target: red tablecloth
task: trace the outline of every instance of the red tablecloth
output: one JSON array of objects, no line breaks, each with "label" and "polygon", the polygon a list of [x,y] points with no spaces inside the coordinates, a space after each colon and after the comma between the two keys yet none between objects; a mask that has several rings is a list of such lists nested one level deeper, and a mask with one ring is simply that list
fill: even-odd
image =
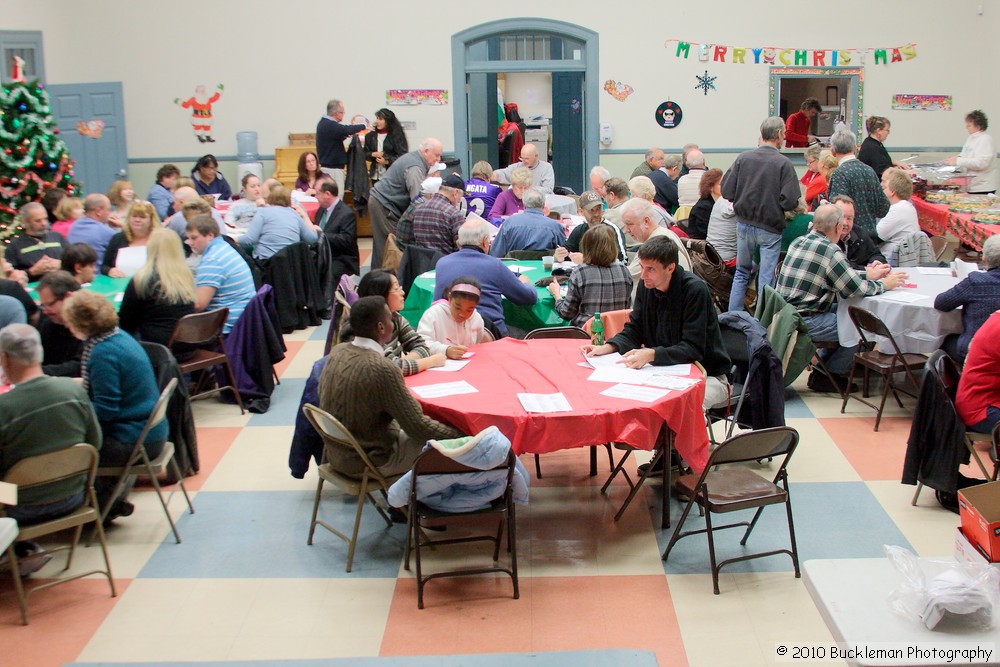
[{"label": "red tablecloth", "polygon": [[940,204],[930,203],[919,197],[915,196],[910,199],[917,210],[919,223],[923,230],[935,236],[944,236],[948,230],[961,241],[979,251],[987,238],[995,234],[1000,234],[1000,225],[993,225],[975,222],[971,213],[960,213],[950,212],[947,204]]},{"label": "red tablecloth", "polygon": [[[653,448],[664,421],[675,434],[675,447],[687,463],[700,472],[708,459],[708,442],[703,413],[704,382],[683,391],[670,391],[664,398],[652,403],[604,396],[598,393],[614,385],[586,380],[593,370],[576,365],[583,360],[579,340],[555,339],[518,340],[507,338],[497,342],[472,347],[476,354],[462,371],[445,373],[428,371],[405,378],[407,385],[413,387],[463,380],[480,390],[476,393],[426,399],[416,396],[427,414],[471,434],[495,424],[511,441],[516,453],[541,453],[618,441],[648,450]],[[572,408],[572,412],[550,413],[526,413],[516,393],[550,394],[562,391]],[[696,369],[693,376],[700,377]]]}]

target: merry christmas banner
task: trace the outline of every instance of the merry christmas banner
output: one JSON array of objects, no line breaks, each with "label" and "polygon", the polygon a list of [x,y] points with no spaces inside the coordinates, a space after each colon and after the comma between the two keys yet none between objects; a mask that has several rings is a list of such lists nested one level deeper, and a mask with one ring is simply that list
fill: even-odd
[{"label": "merry christmas banner", "polygon": [[686,59],[693,57],[702,62],[716,62],[720,63],[828,67],[865,65],[868,54],[872,54],[876,65],[902,62],[916,57],[916,43],[911,43],[903,46],[882,48],[805,49],[767,46],[757,47],[747,47],[693,42],[674,39],[665,41],[665,48],[673,50],[676,57]]}]

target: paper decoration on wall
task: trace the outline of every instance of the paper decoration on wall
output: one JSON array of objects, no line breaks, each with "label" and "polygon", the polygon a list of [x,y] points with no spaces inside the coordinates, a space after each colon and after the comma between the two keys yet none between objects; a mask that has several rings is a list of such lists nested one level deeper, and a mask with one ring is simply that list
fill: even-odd
[{"label": "paper decoration on wall", "polygon": [[892,110],[899,110],[942,111],[951,111],[953,107],[953,100],[951,95],[933,95],[911,94],[894,94],[892,101]]},{"label": "paper decoration on wall", "polygon": [[683,116],[683,112],[679,104],[672,101],[665,101],[656,108],[655,119],[658,124],[665,129],[672,129],[678,126],[681,122]]},{"label": "paper decoration on wall", "polygon": [[663,44],[666,49],[673,49],[676,57],[686,59],[691,57],[692,46],[698,60],[704,62],[710,61],[718,63],[827,67],[851,66],[864,65],[868,54],[873,54],[876,65],[887,65],[914,59],[917,54],[915,42],[895,47],[856,47],[836,49],[803,49],[768,46],[754,47],[742,47],[669,39]]},{"label": "paper decoration on wall", "polygon": [[629,85],[622,82],[617,82],[610,79],[605,82],[604,88],[606,92],[616,99],[623,102],[634,92],[634,89]]},{"label": "paper decoration on wall", "polygon": [[82,136],[88,137],[96,139],[101,138],[105,124],[102,120],[96,119],[84,122],[86,121],[79,121],[76,125],[77,132]]},{"label": "paper decoration on wall", "polygon": [[570,109],[573,114],[579,114],[582,110],[582,104],[579,98],[574,97],[570,101]]},{"label": "paper decoration on wall", "polygon": [[220,83],[216,87],[215,91],[210,97],[205,86],[200,84],[195,87],[194,95],[185,100],[176,97],[173,102],[185,109],[191,109],[191,124],[193,132],[200,143],[215,142],[211,135],[213,122],[212,107],[221,97],[224,85]]},{"label": "paper decoration on wall", "polygon": [[710,90],[718,90],[714,82],[719,77],[715,76],[710,76],[706,70],[703,75],[695,75],[698,82],[694,89],[701,89],[706,96]]},{"label": "paper decoration on wall", "polygon": [[395,89],[386,91],[386,105],[435,105],[439,106],[448,104],[448,91],[441,89]]}]

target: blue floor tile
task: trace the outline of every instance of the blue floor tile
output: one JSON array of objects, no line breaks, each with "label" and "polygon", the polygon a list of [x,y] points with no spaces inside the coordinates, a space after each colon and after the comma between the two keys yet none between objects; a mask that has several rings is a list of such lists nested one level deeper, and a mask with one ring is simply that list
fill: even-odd
[{"label": "blue floor tile", "polygon": [[[303,578],[326,577],[397,577],[405,542],[405,525],[395,525],[390,529],[370,504],[364,508],[352,573],[345,573],[347,543],[318,525],[313,546],[306,545],[314,493],[294,491],[272,492],[202,492],[197,495],[197,514],[185,514],[177,526],[184,541],[178,545],[168,535],[138,576],[148,578]],[[350,536],[356,509],[356,500],[326,485],[319,517]]]},{"label": "blue floor tile", "polygon": [[[818,558],[881,558],[884,543],[913,549],[864,482],[834,482],[793,484],[790,488],[795,530],[800,562]],[[716,556],[720,560],[757,552],[790,548],[785,510],[783,504],[766,507],[745,548],[738,545],[746,529],[734,528],[715,533]],[[706,535],[700,534],[684,538],[676,543],[663,567],[667,574],[711,573]],[[787,554],[726,565],[724,572],[793,571],[791,559]],[[666,546],[685,506],[674,498],[671,502],[671,528],[659,532],[658,541],[661,552]],[[715,526],[751,519],[753,512],[749,511],[712,515]],[[685,531],[705,527],[705,519],[699,516],[695,505],[685,523]],[[651,514],[658,525],[660,516],[658,504]]]},{"label": "blue floor tile", "polygon": [[814,418],[814,416],[797,391],[786,387],[785,394],[785,418]]},{"label": "blue floor tile", "polygon": [[446,655],[407,657],[366,657],[313,660],[206,662],[104,663],[69,663],[65,667],[95,667],[107,665],[111,667],[220,667],[262,667],[276,665],[282,667],[474,667],[603,667],[607,665],[628,665],[632,667],[656,667],[658,663],[654,653],[646,651],[615,649],[607,650],[510,654]]},{"label": "blue floor tile", "polygon": [[323,320],[322,324],[315,329],[310,335],[309,340],[315,341],[318,340],[326,341],[331,320]]},{"label": "blue floor tile", "polygon": [[282,380],[280,385],[276,386],[271,398],[270,409],[265,413],[252,415],[247,426],[291,426],[295,424],[295,419],[307,378],[287,378]]}]

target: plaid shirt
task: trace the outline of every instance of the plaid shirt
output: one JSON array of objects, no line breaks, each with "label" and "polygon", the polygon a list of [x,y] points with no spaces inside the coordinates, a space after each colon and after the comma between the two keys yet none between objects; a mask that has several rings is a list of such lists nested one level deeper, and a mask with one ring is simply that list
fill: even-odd
[{"label": "plaid shirt", "polygon": [[836,244],[820,233],[814,231],[793,241],[782,265],[776,288],[780,295],[802,315],[808,315],[829,312],[833,306],[835,295],[847,298],[882,294],[885,290],[884,283],[866,279],[865,275],[853,269],[844,254]]},{"label": "plaid shirt", "polygon": [[436,249],[447,255],[458,250],[456,242],[458,230],[465,220],[464,214],[440,193],[435,193],[421,206],[414,211],[412,227],[416,244],[424,248]]},{"label": "plaid shirt", "polygon": [[627,267],[618,261],[608,267],[584,264],[577,267],[571,275],[565,298],[561,298],[556,301],[555,308],[560,317],[571,321],[574,326],[582,326],[596,312],[605,312],[626,309],[631,306],[632,278]]}]

